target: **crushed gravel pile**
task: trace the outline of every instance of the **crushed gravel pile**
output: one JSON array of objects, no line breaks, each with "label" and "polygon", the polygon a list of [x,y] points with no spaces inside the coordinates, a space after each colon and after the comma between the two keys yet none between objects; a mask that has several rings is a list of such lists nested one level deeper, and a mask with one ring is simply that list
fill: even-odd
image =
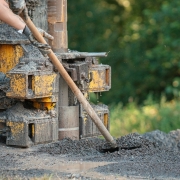
[{"label": "crushed gravel pile", "polygon": [[[146,133],[141,136],[137,134],[130,134],[119,139],[118,138],[119,145],[122,149],[115,153],[119,154],[119,159],[116,155],[113,159],[115,163],[108,165],[96,168],[94,169],[98,172],[108,174],[117,174],[129,178],[135,179],[139,179],[139,177],[147,179],[180,179],[180,148],[180,130],[172,131],[167,134],[158,130]],[[133,147],[133,146],[138,148],[133,148],[129,149],[129,147]]]},{"label": "crushed gravel pile", "polygon": [[176,179],[180,179],[180,170],[179,172],[180,166],[180,153],[172,151],[163,151],[153,155],[142,156],[136,157],[132,156],[112,164],[96,168],[95,169],[96,171],[101,173],[103,172],[106,174],[117,174],[126,177],[134,179],[169,179],[167,180],[172,179],[170,180]]},{"label": "crushed gravel pile", "polygon": [[[80,159],[88,160],[101,161],[99,160],[112,161],[117,161],[118,158],[123,159],[121,158],[126,157],[148,155],[152,155],[161,152],[167,148],[163,147],[165,146],[161,147],[155,142],[149,140],[137,133],[134,133],[127,135],[117,139],[116,141],[119,148],[119,150],[111,153],[108,152],[104,153],[100,153],[101,147],[107,146],[106,145],[106,141],[102,139],[96,138],[83,139],[78,141],[78,140],[65,139],[57,142],[41,146],[39,149],[40,152],[48,153],[52,155],[67,155],[68,157],[72,157],[77,156],[82,158]],[[94,160],[94,156],[96,157]]]},{"label": "crushed gravel pile", "polygon": [[132,149],[139,148],[143,146],[143,144],[146,144],[146,142],[144,142],[145,139],[137,133],[132,133],[134,134],[125,135],[127,136],[122,136],[121,138],[117,139],[117,145],[122,149]]},{"label": "crushed gravel pile", "polygon": [[155,142],[159,147],[163,147],[176,151],[180,151],[180,129],[172,131],[167,134],[159,130],[154,131],[150,132],[148,132],[142,135],[143,137],[143,138],[147,139],[152,142]]},{"label": "crushed gravel pile", "polygon": [[165,133],[158,130],[149,132],[142,135],[135,133],[130,134],[121,137],[116,140],[119,150],[109,153],[111,152],[102,153],[101,148],[107,147],[108,149],[109,145],[104,139],[95,138],[91,138],[78,140],[65,139],[54,143],[43,145],[39,148],[39,152],[48,153],[52,155],[65,155],[70,158],[77,159],[79,158],[83,160],[94,161],[111,161],[118,162],[123,159],[130,159],[138,157],[138,158],[150,156],[148,157],[155,156],[159,155],[163,157],[163,153],[166,154],[172,154],[172,152],[179,152],[180,142],[180,130],[172,131],[168,134]]},{"label": "crushed gravel pile", "polygon": [[[125,179],[158,179],[175,180],[180,179],[180,153],[179,149],[180,135],[180,130],[172,131],[167,134],[157,130],[143,134],[134,133],[121,137],[117,139],[118,150],[112,153],[108,152],[104,153],[100,153],[101,147],[108,147],[108,143],[104,139],[96,138],[91,138],[79,140],[64,139],[55,143],[51,143],[44,145],[38,145],[29,149],[17,151],[13,148],[6,147],[1,146],[0,162],[0,175],[3,177],[16,177],[16,176],[29,179],[35,177],[42,177],[43,174],[54,175],[63,179],[74,179],[74,170],[78,171],[78,179],[88,179],[87,173],[96,179],[96,175],[100,173],[102,177],[112,177],[109,179],[116,179],[116,177],[121,177]],[[94,162],[97,166],[91,166]]]},{"label": "crushed gravel pile", "polygon": [[39,151],[42,152],[48,153],[52,155],[58,154],[79,155],[83,156],[86,155],[95,155],[100,154],[98,150],[98,147],[102,145],[105,141],[102,139],[96,138],[92,138],[77,140],[72,140],[68,138],[66,138],[62,140],[55,143],[48,144],[41,147],[40,147]]}]

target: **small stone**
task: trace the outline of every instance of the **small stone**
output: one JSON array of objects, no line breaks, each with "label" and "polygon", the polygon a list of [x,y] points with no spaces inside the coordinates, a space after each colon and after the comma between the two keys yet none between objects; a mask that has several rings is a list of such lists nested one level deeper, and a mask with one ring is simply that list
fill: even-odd
[{"label": "small stone", "polygon": [[80,174],[72,174],[71,178],[80,178]]}]

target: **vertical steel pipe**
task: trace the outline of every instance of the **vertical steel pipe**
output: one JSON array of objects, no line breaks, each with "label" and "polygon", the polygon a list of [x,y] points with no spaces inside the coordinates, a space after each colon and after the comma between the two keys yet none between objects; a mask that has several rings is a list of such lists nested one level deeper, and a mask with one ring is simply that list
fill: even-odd
[{"label": "vertical steel pipe", "polygon": [[53,51],[57,53],[60,52],[67,52],[68,46],[67,27],[67,0],[48,0],[48,24],[49,32],[53,37],[54,35],[54,40],[48,43],[51,45]]},{"label": "vertical steel pipe", "polygon": [[[68,47],[67,26],[67,0],[48,0],[48,26],[49,32],[54,38],[54,40],[49,42],[51,46],[53,51],[57,53],[67,52]],[[59,83],[58,108],[57,106],[58,113],[59,129],[58,127],[59,135],[59,140],[64,139],[62,138],[68,137],[74,139],[74,138],[78,139],[79,137],[78,136],[76,131],[74,131],[75,133],[68,131],[68,129],[72,129],[73,128],[68,125],[72,125],[72,120],[67,113],[69,112],[65,109],[68,109],[68,86],[64,79],[63,79],[61,75],[59,79]],[[79,119],[75,118],[76,119],[73,119],[75,121],[78,121],[78,125],[79,123]],[[76,122],[74,123],[77,124]]]}]

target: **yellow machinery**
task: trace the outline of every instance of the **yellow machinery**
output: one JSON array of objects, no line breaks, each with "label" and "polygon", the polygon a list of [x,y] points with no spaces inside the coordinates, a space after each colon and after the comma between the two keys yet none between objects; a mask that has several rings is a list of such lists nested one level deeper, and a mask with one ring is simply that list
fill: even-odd
[{"label": "yellow machinery", "polygon": [[[74,139],[96,136],[100,134],[94,123],[84,110],[63,79],[56,70],[48,58],[44,57],[37,48],[31,45],[27,38],[23,35],[18,34],[16,30],[6,24],[2,23],[0,25],[0,114],[0,138],[5,136],[7,145],[13,145],[23,147],[28,147],[34,144],[56,141],[68,137]],[[46,30],[53,35],[55,40],[49,43],[59,59],[73,80],[84,95],[88,99],[90,93],[97,93],[107,91],[111,88],[111,68],[107,65],[98,64],[97,57],[104,57],[107,53],[85,53],[68,50],[67,39],[67,0],[40,0],[36,7],[28,5],[29,14],[36,26]],[[92,105],[95,110],[107,129],[109,129],[109,111],[107,105]]]}]

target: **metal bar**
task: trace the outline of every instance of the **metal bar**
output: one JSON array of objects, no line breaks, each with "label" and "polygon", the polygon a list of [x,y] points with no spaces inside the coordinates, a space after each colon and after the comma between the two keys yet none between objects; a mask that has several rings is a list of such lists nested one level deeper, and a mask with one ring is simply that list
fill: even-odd
[{"label": "metal bar", "polygon": [[106,52],[94,52],[90,53],[84,52],[70,52],[68,53],[59,53],[58,56],[63,57],[67,57],[71,56],[69,57],[73,56],[75,58],[79,58],[94,57],[107,57],[108,53]]},{"label": "metal bar", "polygon": [[86,55],[88,57],[107,57],[108,54],[105,52],[100,52],[96,53],[98,52],[94,52],[92,53],[87,53],[83,54],[82,52],[82,55]]}]

